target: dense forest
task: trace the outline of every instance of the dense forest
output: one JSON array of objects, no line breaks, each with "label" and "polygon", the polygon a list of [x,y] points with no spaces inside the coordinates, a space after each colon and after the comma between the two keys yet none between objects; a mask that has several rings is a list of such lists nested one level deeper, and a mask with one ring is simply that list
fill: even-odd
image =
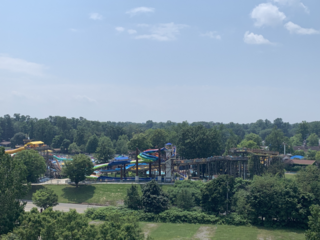
[{"label": "dense forest", "polygon": [[144,123],[120,122],[107,122],[91,121],[82,117],[78,118],[69,118],[57,116],[50,116],[44,119],[31,118],[31,117],[18,114],[14,114],[14,116],[6,115],[0,118],[0,140],[11,141],[11,148],[24,143],[21,141],[27,137],[36,140],[40,140],[54,148],[60,148],[63,153],[76,153],[81,152],[96,153],[99,159],[105,161],[111,158],[115,153],[120,154],[124,154],[131,150],[135,150],[137,147],[141,150],[153,147],[163,146],[167,141],[177,145],[179,154],[185,158],[207,157],[215,155],[227,154],[228,150],[233,147],[259,148],[262,144],[274,151],[283,152],[283,144],[285,141],[287,148],[287,152],[293,152],[293,146],[301,146],[306,139],[307,146],[319,146],[319,141],[318,137],[320,134],[320,121],[312,122],[304,122],[292,124],[285,122],[279,117],[272,122],[268,120],[259,120],[254,123],[243,124],[233,123],[233,122],[226,124],[215,122],[197,122],[189,123],[187,122],[177,123],[169,121],[165,122],[154,122],[150,120]]}]

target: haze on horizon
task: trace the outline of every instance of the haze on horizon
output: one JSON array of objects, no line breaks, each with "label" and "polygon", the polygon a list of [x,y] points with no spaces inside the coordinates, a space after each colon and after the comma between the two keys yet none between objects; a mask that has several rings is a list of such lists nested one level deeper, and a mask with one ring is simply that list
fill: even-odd
[{"label": "haze on horizon", "polygon": [[41,1],[10,1],[0,0],[0,87],[0,115],[18,113],[44,119],[49,116],[83,117],[90,120],[133,122],[159,121],[188,122],[202,121],[248,123],[263,119],[273,120],[279,118],[291,123],[319,120],[320,56],[320,2],[308,0],[291,0],[205,1],[199,2],[187,0],[182,2],[162,1],[118,1],[104,0],[90,1],[78,0],[45,2]]}]

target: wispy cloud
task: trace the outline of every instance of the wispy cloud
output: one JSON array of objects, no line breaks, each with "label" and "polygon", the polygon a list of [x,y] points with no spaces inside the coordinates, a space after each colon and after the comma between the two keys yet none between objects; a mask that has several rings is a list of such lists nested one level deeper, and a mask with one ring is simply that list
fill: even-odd
[{"label": "wispy cloud", "polygon": [[302,8],[306,13],[310,13],[309,8],[306,6],[299,0],[274,0],[272,1],[281,5],[292,6],[293,6]]},{"label": "wispy cloud", "polygon": [[251,32],[251,33],[247,31],[244,36],[244,39],[243,39],[246,44],[257,45],[271,45],[275,44],[271,42],[267,39],[262,36],[264,35],[261,35],[255,34]]},{"label": "wispy cloud", "polygon": [[270,3],[262,3],[253,9],[250,15],[253,20],[255,21],[254,25],[258,27],[267,26],[273,26],[281,24],[286,17],[286,16],[283,12],[279,11],[278,7]]},{"label": "wispy cloud", "polygon": [[319,34],[320,32],[319,30],[317,30],[310,28],[303,28],[300,26],[290,21],[284,25],[287,30],[292,34],[307,35]]},{"label": "wispy cloud", "polygon": [[15,58],[8,56],[4,55],[0,55],[0,69],[6,70],[12,72],[22,73],[37,76],[42,76],[44,73],[45,66],[43,65],[32,62],[27,61],[23,59]]},{"label": "wispy cloud", "polygon": [[165,24],[160,24],[154,25],[148,28],[149,32],[145,34],[138,35],[134,38],[137,39],[146,39],[160,41],[174,41],[180,33],[180,30],[186,27],[187,27],[187,25],[171,23],[167,23]]},{"label": "wispy cloud", "polygon": [[89,19],[96,20],[102,20],[103,18],[103,16],[101,14],[97,13],[91,13],[89,17],[91,18]]},{"label": "wispy cloud", "polygon": [[130,34],[136,34],[137,32],[137,31],[133,29],[130,29],[126,31]]},{"label": "wispy cloud", "polygon": [[208,37],[212,39],[221,40],[221,34],[220,36],[217,32],[213,31],[209,31],[203,34],[201,34],[201,36],[206,37]]},{"label": "wispy cloud", "polygon": [[124,32],[125,30],[125,28],[121,27],[115,27],[115,30],[118,32]]},{"label": "wispy cloud", "polygon": [[154,13],[155,11],[155,9],[154,8],[144,7],[136,7],[138,8],[134,8],[126,12],[126,14],[131,15],[129,16],[134,16],[145,13]]}]

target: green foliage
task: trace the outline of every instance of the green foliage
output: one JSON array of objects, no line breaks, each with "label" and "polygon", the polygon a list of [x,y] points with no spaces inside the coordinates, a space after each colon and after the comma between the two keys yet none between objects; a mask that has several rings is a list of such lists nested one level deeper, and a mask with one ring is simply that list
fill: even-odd
[{"label": "green foliage", "polygon": [[180,132],[178,138],[178,146],[179,152],[182,157],[191,159],[194,158],[203,158],[221,154],[220,141],[220,135],[217,129],[209,129],[209,130],[205,128],[201,125],[197,126],[183,128]]},{"label": "green foliage", "polygon": [[37,139],[42,141],[48,145],[51,145],[53,137],[55,136],[54,132],[54,128],[47,119],[40,119],[34,123],[34,135],[33,137],[30,135],[31,138]]},{"label": "green foliage", "polygon": [[180,189],[182,190],[178,193],[176,202],[177,206],[178,207],[182,209],[187,211],[191,209],[194,205],[194,199],[190,190],[185,188],[186,189]]},{"label": "green foliage", "polygon": [[320,169],[315,166],[307,166],[307,167],[301,170],[296,174],[296,178],[302,192],[310,194],[314,197],[315,201],[316,204],[320,204]]},{"label": "green foliage", "polygon": [[258,147],[259,146],[262,144],[262,140],[260,136],[256,134],[252,133],[246,135],[245,136],[244,140],[249,141],[254,141]]},{"label": "green foliage", "polygon": [[251,140],[247,141],[249,140],[243,140],[243,142],[242,140],[238,146],[238,148],[242,148],[255,149],[260,149],[260,146],[258,145],[257,144],[255,141]]},{"label": "green foliage", "polygon": [[99,143],[99,139],[98,138],[95,134],[93,135],[89,138],[87,143],[86,146],[86,152],[89,153],[95,153],[97,149]]},{"label": "green foliage", "polygon": [[52,143],[52,147],[55,148],[60,148],[64,139],[62,135],[57,135],[53,138]]},{"label": "green foliage", "polygon": [[285,173],[285,166],[283,162],[277,162],[275,163],[274,163],[267,167],[266,171],[264,172],[267,174],[271,174],[269,175],[283,177]]},{"label": "green foliage", "polygon": [[15,158],[12,158],[4,152],[4,148],[0,147],[0,235],[5,234],[12,230],[17,223],[18,219],[23,212],[24,207],[26,203],[20,203],[19,199],[22,199],[26,194],[30,186],[26,182],[27,174],[28,174],[26,166],[20,161]]},{"label": "green foliage", "polygon": [[115,151],[113,147],[113,144],[110,138],[105,136],[102,136],[99,140],[98,146],[96,152],[96,156],[100,162],[108,162],[108,160],[113,158],[115,153]]},{"label": "green foliage", "polygon": [[292,138],[291,136],[290,140],[293,146],[302,146],[303,142],[302,134],[301,133],[297,133],[299,134],[295,134]]},{"label": "green foliage", "polygon": [[41,208],[47,209],[45,208],[52,207],[58,205],[58,198],[57,194],[55,194],[53,190],[48,188],[44,188],[35,192],[32,197],[32,200],[35,205]]},{"label": "green foliage", "polygon": [[73,161],[66,161],[65,164],[65,168],[63,168],[64,174],[68,176],[72,182],[75,182],[77,188],[79,182],[85,180],[87,174],[89,176],[93,171],[93,163],[92,163],[90,158],[85,155],[81,154],[80,154],[73,157]]},{"label": "green foliage", "polygon": [[311,147],[314,146],[319,146],[319,138],[317,134],[313,133],[312,134],[311,133],[307,139],[307,145]]},{"label": "green foliage", "polygon": [[306,139],[308,134],[309,134],[309,125],[306,121],[302,121],[304,122],[300,123],[298,128],[297,133],[300,133],[302,135],[302,139],[304,140]]},{"label": "green foliage", "polygon": [[306,240],[316,240],[320,239],[320,206],[318,205],[314,205],[310,207],[311,215],[310,217],[309,215],[309,223],[308,221],[309,230],[306,231]]},{"label": "green foliage", "polygon": [[268,146],[271,151],[279,151],[279,152],[283,151],[283,143],[285,139],[284,140],[284,135],[282,131],[283,130],[278,129],[275,127],[270,134],[270,135],[267,136],[265,140],[266,142],[266,146]]},{"label": "green foliage", "polygon": [[155,131],[154,129],[149,137],[149,139],[151,143],[152,147],[156,147],[160,148],[164,147],[167,142],[168,137],[168,133],[164,130],[160,129],[156,129]]},{"label": "green foliage", "polygon": [[316,157],[315,159],[317,152],[318,151],[312,150],[309,149],[307,153],[307,159],[310,160],[316,160]]},{"label": "green foliage", "polygon": [[78,147],[78,146],[75,142],[71,144],[70,144],[68,148],[68,152],[71,153],[80,153],[81,151],[80,147]]},{"label": "green foliage", "polygon": [[121,154],[127,154],[128,152],[128,143],[129,141],[127,136],[125,135],[120,135],[116,143],[116,153]]},{"label": "green foliage", "polygon": [[143,208],[145,212],[150,212],[158,214],[168,209],[169,205],[169,201],[168,196],[161,188],[158,183],[154,180],[153,180],[144,185],[144,186],[142,190],[142,196],[141,200]]},{"label": "green foliage", "polygon": [[24,145],[24,144],[23,140],[26,139],[26,135],[24,133],[20,132],[16,133],[10,141],[11,141],[11,148],[15,148],[16,145]]},{"label": "green foliage", "polygon": [[317,161],[320,161],[320,151],[317,151],[315,158]]},{"label": "green foliage", "polygon": [[[233,189],[235,181],[234,177],[229,175],[220,175],[219,177],[212,180],[206,184],[205,185],[201,190],[201,205],[204,211],[213,213],[218,214],[221,212],[223,212],[227,211],[227,206],[229,206],[231,202],[231,200],[233,193]],[[230,211],[230,206],[229,209]]]},{"label": "green foliage", "polygon": [[67,153],[68,151],[68,149],[71,143],[70,140],[66,139],[65,138],[62,142],[61,146],[60,147],[60,148],[63,153]]},{"label": "green foliage", "polygon": [[20,161],[26,166],[28,172],[27,179],[28,182],[36,182],[41,175],[45,173],[46,169],[46,165],[45,160],[37,151],[33,150],[27,150],[19,152],[15,155],[15,160]]},{"label": "green foliage", "polygon": [[128,208],[135,209],[140,209],[141,207],[141,198],[139,194],[138,187],[135,185],[131,185],[131,187],[127,189],[127,194],[125,198],[124,203]]},{"label": "green foliage", "polygon": [[86,144],[86,129],[84,127],[80,126],[80,128],[79,126],[76,132],[76,134],[74,138],[74,142],[79,146]]},{"label": "green foliage", "polygon": [[129,150],[130,150],[134,151],[137,148],[141,150],[145,150],[150,148],[152,144],[150,142],[146,134],[142,133],[138,133],[140,134],[135,134],[131,140],[129,141],[128,146]]},{"label": "green foliage", "polygon": [[201,181],[197,181],[185,180],[183,181],[176,181],[173,188],[169,188],[168,191],[169,197],[171,204],[176,204],[177,202],[177,197],[182,190],[187,189],[188,189],[191,194],[193,199],[196,206],[200,206],[201,200],[201,189],[204,185],[205,184]]}]

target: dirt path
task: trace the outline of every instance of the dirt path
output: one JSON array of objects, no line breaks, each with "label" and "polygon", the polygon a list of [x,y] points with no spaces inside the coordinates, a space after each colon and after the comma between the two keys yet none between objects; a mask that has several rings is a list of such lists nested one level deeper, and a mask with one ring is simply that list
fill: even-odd
[{"label": "dirt path", "polygon": [[160,224],[154,223],[150,223],[146,224],[143,228],[143,232],[145,236],[146,239],[152,230],[153,231],[157,228],[158,228]]},{"label": "dirt path", "polygon": [[216,229],[216,226],[201,226],[193,237],[192,239],[209,240],[213,237]]}]

